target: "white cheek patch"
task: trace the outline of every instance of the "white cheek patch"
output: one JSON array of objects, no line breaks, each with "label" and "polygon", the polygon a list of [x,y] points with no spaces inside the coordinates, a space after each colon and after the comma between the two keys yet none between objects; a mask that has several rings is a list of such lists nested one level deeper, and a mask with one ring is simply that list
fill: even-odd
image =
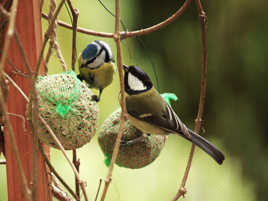
[{"label": "white cheek patch", "polygon": [[87,65],[87,67],[91,68],[95,68],[100,66],[104,63],[105,59],[105,51],[102,51],[100,55],[96,57],[96,59],[92,62]]},{"label": "white cheek patch", "polygon": [[128,84],[131,89],[135,91],[142,91],[147,89],[146,86],[144,86],[143,82],[136,77],[130,73],[128,75]]}]

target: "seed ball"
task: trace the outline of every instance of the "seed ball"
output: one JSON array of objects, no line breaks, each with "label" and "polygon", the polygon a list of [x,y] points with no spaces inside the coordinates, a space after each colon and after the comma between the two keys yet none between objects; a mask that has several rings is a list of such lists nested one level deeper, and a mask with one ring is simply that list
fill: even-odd
[{"label": "seed ball", "polygon": [[[67,150],[79,148],[89,142],[96,133],[99,109],[97,103],[91,99],[93,94],[89,88],[77,78],[73,71],[68,71],[70,72],[45,76],[40,76],[36,84],[36,88],[39,107],[39,112],[42,118],[46,121],[53,131],[65,149]],[[57,149],[58,147],[46,128],[40,120],[38,120],[38,134],[41,141]],[[32,114],[30,104],[28,104],[27,111],[27,118],[31,121]]]},{"label": "seed ball", "polygon": [[[161,151],[164,146],[166,137],[159,135],[145,135],[145,138],[139,141],[132,144],[120,145],[120,147],[116,162],[115,163],[119,166],[128,168],[135,169],[141,168],[146,166],[153,162],[159,155]],[[101,128],[100,132],[98,136],[98,141],[101,148],[103,152],[106,156],[111,157],[113,150],[115,142],[119,129],[120,122],[121,108],[119,108],[108,117],[104,122]],[[123,130],[123,135],[121,141],[126,142],[137,138],[143,135],[141,131],[135,127],[127,120],[125,123]]]}]

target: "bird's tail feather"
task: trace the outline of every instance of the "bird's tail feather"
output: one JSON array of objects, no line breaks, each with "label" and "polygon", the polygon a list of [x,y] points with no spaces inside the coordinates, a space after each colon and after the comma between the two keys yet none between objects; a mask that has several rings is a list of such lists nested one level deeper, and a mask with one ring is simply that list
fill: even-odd
[{"label": "bird's tail feather", "polygon": [[189,139],[188,135],[184,134],[182,136],[193,143],[199,147],[212,157],[218,164],[222,164],[225,158],[223,154],[212,144],[207,140],[202,137],[189,129],[188,128],[188,132],[191,136]]}]

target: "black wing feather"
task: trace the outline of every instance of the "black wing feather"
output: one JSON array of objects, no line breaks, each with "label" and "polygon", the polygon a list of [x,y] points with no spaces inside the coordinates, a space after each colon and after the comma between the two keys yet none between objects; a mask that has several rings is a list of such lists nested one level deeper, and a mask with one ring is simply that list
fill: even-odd
[{"label": "black wing feather", "polygon": [[223,154],[213,145],[208,141],[193,131],[187,128],[179,118],[172,108],[167,104],[165,104],[165,106],[162,110],[160,115],[154,115],[153,111],[151,111],[152,116],[146,116],[143,118],[141,118],[141,114],[137,111],[128,111],[128,113],[138,119],[159,127],[168,132],[173,133],[177,133],[181,136],[198,146],[212,157],[217,163],[222,164],[225,158]]}]

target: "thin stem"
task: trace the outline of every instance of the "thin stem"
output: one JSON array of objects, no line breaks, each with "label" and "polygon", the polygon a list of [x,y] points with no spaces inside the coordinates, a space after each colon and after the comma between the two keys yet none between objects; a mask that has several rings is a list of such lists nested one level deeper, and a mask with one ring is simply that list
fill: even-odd
[{"label": "thin stem", "polygon": [[191,0],[185,0],[184,4],[178,9],[175,13],[165,20],[157,24],[147,28],[135,31],[127,32],[125,32],[121,33],[122,37],[123,40],[123,38],[134,37],[139,36],[151,33],[152,32],[156,31],[170,24],[183,14],[185,10],[186,10],[188,6],[191,2]]},{"label": "thin stem", "polygon": [[10,13],[4,8],[3,4],[0,5],[0,10],[3,15],[8,19],[10,17]]},{"label": "thin stem", "polygon": [[51,189],[53,196],[59,200],[60,201],[73,201],[73,199],[68,196],[69,195],[57,186],[53,185],[51,185]]},{"label": "thin stem", "polygon": [[71,2],[71,0],[67,0],[69,6],[73,17],[73,22],[72,26],[73,30],[72,47],[72,70],[75,71],[75,67],[76,57],[77,56],[76,53],[76,41],[77,29],[77,25],[79,13],[78,9],[74,8]]},{"label": "thin stem", "polygon": [[2,74],[4,67],[5,61],[8,53],[9,43],[10,45],[10,40],[14,32],[14,28],[16,16],[17,10],[18,0],[14,0],[12,4],[10,13],[9,24],[8,26],[6,35],[4,41],[4,45],[2,53],[2,56],[0,62],[0,76],[1,78]]},{"label": "thin stem", "polygon": [[[62,145],[50,127],[44,119],[39,115],[38,119],[39,118],[49,132],[49,133],[54,140],[57,145],[62,152],[67,161],[71,167],[74,173],[78,180],[85,198],[86,201],[88,201],[88,199],[86,193],[85,186],[84,182],[82,182],[76,169],[68,157],[67,154]],[[5,72],[4,74],[10,82],[21,94],[25,99],[28,103],[29,101],[29,99],[21,89],[15,82],[15,81],[10,78]]]},{"label": "thin stem", "polygon": [[[38,164],[38,152],[39,146],[38,142],[37,129],[38,126],[36,121],[32,121],[31,127],[32,131],[32,141],[33,145],[32,160],[32,199],[33,201],[37,201],[37,191],[38,173],[38,168],[37,170]],[[27,70],[31,77],[30,82],[31,80],[31,93],[32,99],[31,103],[32,111],[32,119],[37,119],[38,117],[39,110],[38,109],[38,101],[33,78],[30,67],[30,65],[25,52],[18,34],[17,33],[15,29],[13,36],[14,35],[15,40],[19,48],[20,53],[22,57]]]},{"label": "thin stem", "polygon": [[3,74],[9,81],[18,91],[23,97],[28,103],[29,101],[29,99],[23,91],[16,83],[9,75],[4,72],[3,73]]},{"label": "thin stem", "polygon": [[[81,160],[77,159],[77,152],[75,148],[73,151],[73,163],[78,173],[79,173],[80,161]],[[79,201],[80,199],[80,193],[79,182],[75,176],[75,185],[76,195],[78,199]]]},{"label": "thin stem", "polygon": [[26,54],[22,45],[22,43],[16,30],[15,29],[13,36],[14,37],[17,44],[19,48],[19,50],[25,64],[27,70],[30,76],[32,74],[29,61],[28,60]]},{"label": "thin stem", "polygon": [[[38,155],[39,146],[37,132],[37,123],[36,121],[32,121],[32,141],[33,145],[32,162],[32,199],[33,201],[37,201],[37,191],[38,173]],[[33,108],[32,119],[37,119],[39,111],[38,110],[38,103],[36,95],[36,93],[34,93],[32,97],[33,97],[32,106]],[[35,89],[32,90],[35,91]]]},{"label": "thin stem", "polygon": [[68,157],[66,152],[64,148],[58,139],[55,134],[47,123],[41,116],[39,113],[39,118],[48,131],[50,135],[53,139],[57,145],[58,147],[62,152],[67,161],[71,167],[75,175],[75,176],[79,182],[80,185],[86,201],[88,201],[88,200],[85,189],[85,183],[81,180],[78,172],[77,171],[75,167],[71,161]]},{"label": "thin stem", "polygon": [[76,200],[80,200],[79,199],[75,193],[71,188],[64,180],[59,174],[53,166],[46,155],[44,151],[42,146],[40,146],[41,153],[47,165],[50,170],[58,179],[62,184],[69,192]]},{"label": "thin stem", "polygon": [[0,108],[2,108],[2,112],[5,122],[6,127],[8,132],[7,133],[9,136],[11,142],[12,150],[15,156],[15,159],[17,164],[20,177],[21,180],[23,185],[23,192],[25,196],[27,201],[30,201],[30,195],[31,193],[27,184],[27,181],[23,170],[21,161],[18,148],[17,145],[16,138],[14,137],[14,133],[10,120],[9,121],[7,110],[6,112],[5,102],[4,102],[2,89],[0,86]]},{"label": "thin stem", "polygon": [[[184,4],[178,9],[175,13],[165,20],[157,24],[147,28],[139,30],[127,32],[120,32],[121,39],[124,39],[130,37],[134,37],[143,35],[148,34],[152,32],[156,31],[168,25],[174,21],[183,14],[191,2],[191,0],[185,0]],[[85,34],[103,37],[112,38],[114,34],[110,33],[98,32],[91,30],[79,27],[78,26],[77,31]],[[72,25],[66,23],[62,21],[58,21],[58,24],[66,28],[72,29]],[[46,19],[48,19],[46,15],[42,13],[42,17]]]},{"label": "thin stem", "polygon": [[44,39],[41,49],[40,54],[37,61],[35,77],[34,78],[34,82],[37,78],[38,74],[41,64],[41,63],[43,56],[46,45],[49,39],[49,36],[53,30],[54,23],[57,18],[57,17],[59,14],[59,12],[64,4],[65,0],[61,0],[61,1],[56,10],[51,20],[51,23],[49,25],[44,37]]},{"label": "thin stem", "polygon": [[11,113],[8,112],[8,113],[9,116],[13,116],[18,118],[21,119],[22,123],[22,127],[25,132],[26,130],[26,124],[25,117],[24,116],[19,114]]},{"label": "thin stem", "polygon": [[[89,35],[99,36],[100,37],[111,38],[113,37],[113,33],[98,32],[91,30],[81,27],[77,27],[77,32],[83,33]],[[57,23],[61,26],[69,29],[73,29],[73,26],[67,23],[60,20],[58,20]],[[48,16],[46,14],[42,13],[42,16],[43,18],[48,20]]]},{"label": "thin stem", "polygon": [[[206,14],[204,11],[201,3],[200,0],[195,0],[195,3],[199,13],[201,29],[202,47],[202,66],[201,85],[200,94],[199,107],[196,119],[195,120],[195,132],[199,134],[200,131],[202,120],[206,95],[206,90],[207,70],[207,57],[206,36],[206,18],[207,20]],[[180,187],[176,195],[173,200],[174,201],[178,200],[178,199],[186,193],[185,185],[188,177],[194,154],[195,146],[193,143],[191,149],[189,156],[188,162],[186,168]]]},{"label": "thin stem", "polygon": [[[23,186],[23,191],[27,201],[30,201],[30,191],[28,187],[27,182],[22,166],[17,145],[16,140],[14,136],[14,132],[8,117],[8,114],[6,110],[5,103],[3,97],[3,92],[1,86],[0,89],[0,106],[2,109],[3,117],[4,117],[8,133],[15,158],[16,161]],[[0,63],[0,77],[2,77],[5,61],[8,53],[9,43],[10,45],[10,40],[14,32],[14,28],[17,10],[18,0],[13,0],[10,13],[9,23],[4,41],[5,41],[2,53],[2,55]]]},{"label": "thin stem", "polygon": [[[45,76],[48,72],[48,63],[50,58],[52,54],[52,50],[55,45],[56,31],[55,32],[56,26],[56,19],[53,25],[52,31],[49,37],[50,39],[49,48],[48,46],[47,54],[45,58],[44,64],[45,70],[44,68],[45,72]],[[56,8],[56,0],[50,0],[49,12],[48,16],[49,20],[48,18],[48,23],[51,24],[51,21],[50,21]],[[54,40],[51,39],[53,38]]]},{"label": "thin stem", "polygon": [[100,189],[102,182],[102,178],[101,180],[100,178],[98,187],[97,192],[95,198],[95,200],[93,201],[97,201],[98,200],[98,196],[100,191]]},{"label": "thin stem", "polygon": [[115,28],[114,39],[116,44],[117,50],[117,63],[119,71],[120,83],[120,90],[121,96],[120,103],[122,111],[121,113],[120,120],[120,124],[118,133],[114,147],[112,157],[107,176],[106,177],[104,189],[102,194],[101,201],[104,201],[110,184],[112,178],[112,174],[115,162],[119,151],[121,138],[122,138],[125,121],[126,110],[125,105],[125,94],[123,73],[122,58],[121,48],[120,41],[120,0],[116,0],[116,9]]}]

